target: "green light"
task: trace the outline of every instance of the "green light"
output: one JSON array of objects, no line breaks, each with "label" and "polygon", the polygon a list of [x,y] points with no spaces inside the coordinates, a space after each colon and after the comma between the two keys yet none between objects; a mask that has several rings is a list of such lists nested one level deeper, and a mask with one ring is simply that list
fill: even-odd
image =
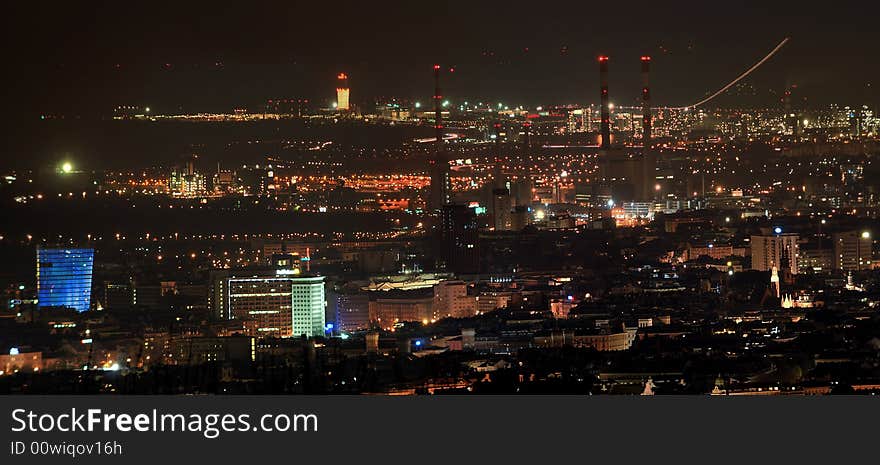
[{"label": "green light", "polygon": [[71,172],[73,168],[71,163],[69,162],[65,162],[62,166],[62,171],[65,173],[69,173]]}]

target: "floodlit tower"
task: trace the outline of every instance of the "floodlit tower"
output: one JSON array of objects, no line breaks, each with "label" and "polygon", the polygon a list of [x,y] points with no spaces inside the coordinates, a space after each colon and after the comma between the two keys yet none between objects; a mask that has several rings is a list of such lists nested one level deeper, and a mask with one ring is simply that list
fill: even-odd
[{"label": "floodlit tower", "polygon": [[337,76],[337,86],[336,90],[337,96],[337,110],[342,111],[350,111],[350,91],[347,74],[343,73],[339,73]]},{"label": "floodlit tower", "polygon": [[603,55],[598,57],[600,76],[601,93],[600,98],[600,108],[601,120],[600,125],[601,148],[606,149],[610,146],[610,113],[608,89],[608,57]]}]

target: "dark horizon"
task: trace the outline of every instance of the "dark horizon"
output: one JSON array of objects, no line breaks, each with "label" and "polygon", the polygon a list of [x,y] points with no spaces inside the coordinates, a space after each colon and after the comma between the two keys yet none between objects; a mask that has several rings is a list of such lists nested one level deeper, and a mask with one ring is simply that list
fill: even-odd
[{"label": "dark horizon", "polygon": [[323,106],[333,101],[334,76],[343,70],[350,76],[353,102],[368,102],[383,95],[427,100],[431,93],[430,66],[436,62],[457,70],[444,78],[445,93],[453,99],[477,98],[526,105],[596,102],[597,96],[596,54],[611,56],[611,100],[623,104],[638,99],[640,55],[653,55],[652,91],[656,105],[687,106],[733,79],[786,37],[792,38],[782,51],[743,83],[716,102],[720,106],[772,105],[788,85],[795,85],[807,104],[875,105],[880,98],[871,81],[880,69],[873,57],[871,34],[875,7],[847,3],[830,12],[802,2],[714,4],[691,2],[671,8],[654,4],[597,7],[574,3],[549,11],[518,2],[497,6],[451,2],[433,8],[429,3],[390,2],[388,7],[341,2],[326,5],[268,2],[245,9],[211,4],[167,4],[151,8],[110,4],[85,9],[82,5],[58,5],[48,9],[14,4],[5,33],[7,67],[11,80],[5,87],[9,122],[31,119],[41,114],[106,115],[117,105],[148,105],[158,113],[221,111],[283,97],[308,98]]}]

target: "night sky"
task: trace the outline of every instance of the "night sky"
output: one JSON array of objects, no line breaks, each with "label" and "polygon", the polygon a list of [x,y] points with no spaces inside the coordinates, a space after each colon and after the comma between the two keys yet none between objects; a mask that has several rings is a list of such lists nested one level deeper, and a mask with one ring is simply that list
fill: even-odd
[{"label": "night sky", "polygon": [[18,2],[4,7],[5,119],[30,118],[40,114],[108,115],[117,104],[149,105],[157,112],[217,110],[255,106],[269,97],[307,97],[325,105],[333,100],[334,75],[343,70],[350,75],[354,101],[367,102],[380,95],[430,100],[432,63],[455,66],[456,72],[445,79],[446,94],[452,99],[485,99],[528,105],[547,103],[589,103],[597,100],[596,54],[611,55],[611,100],[622,105],[635,99],[639,90],[639,55],[653,55],[653,94],[658,105],[686,105],[723,86],[789,35],[793,39],[781,52],[745,82],[754,89],[720,98],[717,105],[758,105],[773,102],[788,84],[795,84],[811,104],[878,104],[880,83],[876,31],[878,7],[862,2],[748,2],[726,1],[674,2],[608,2],[578,1],[438,2],[436,7],[424,1],[288,2],[137,2]]}]

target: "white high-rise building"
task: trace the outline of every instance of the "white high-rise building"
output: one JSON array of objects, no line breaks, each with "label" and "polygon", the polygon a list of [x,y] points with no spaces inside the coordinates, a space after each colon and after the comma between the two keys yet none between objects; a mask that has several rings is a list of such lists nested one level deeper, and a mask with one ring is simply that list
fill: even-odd
[{"label": "white high-rise building", "polygon": [[325,285],[323,276],[303,276],[292,278],[291,287],[293,336],[298,337],[304,335],[308,337],[316,337],[324,334],[325,326]]},{"label": "white high-rise building", "polygon": [[[772,235],[751,236],[751,251],[752,269],[762,271],[771,271],[774,267],[781,272],[786,268],[792,274],[798,274],[798,235],[791,233],[779,233]],[[782,266],[785,261],[785,267]]]}]

